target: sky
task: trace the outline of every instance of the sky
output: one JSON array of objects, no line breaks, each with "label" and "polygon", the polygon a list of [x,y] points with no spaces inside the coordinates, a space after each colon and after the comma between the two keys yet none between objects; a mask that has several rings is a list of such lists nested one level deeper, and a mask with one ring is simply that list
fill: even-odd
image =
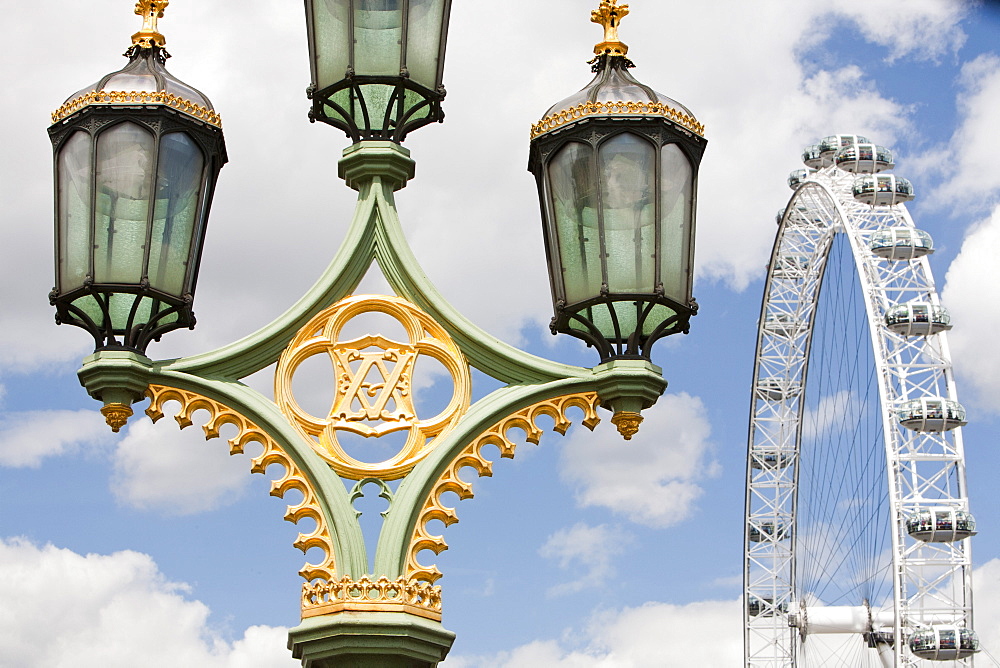
[{"label": "sky", "polygon": [[[461,522],[444,532],[450,549],[435,560],[444,575],[444,625],[459,635],[445,666],[668,667],[737,665],[742,661],[741,579],[747,421],[758,313],[777,212],[791,196],[785,181],[805,146],[833,132],[861,133],[894,150],[897,172],[918,189],[909,212],[937,243],[931,265],[956,327],[948,334],[961,398],[971,414],[965,434],[971,506],[982,530],[973,545],[977,629],[987,650],[1000,658],[1000,511],[995,499],[1000,396],[1000,173],[994,162],[1000,151],[1000,10],[995,5],[943,0],[735,1],[692,3],[634,0],[620,30],[639,80],[683,103],[705,126],[709,145],[700,171],[695,295],[702,306],[689,334],[658,343],[653,355],[671,385],[627,445],[604,420],[594,434],[575,426],[565,438],[550,434],[496,466],[493,478],[475,481],[476,498],[457,505]],[[295,665],[285,649],[286,628],[297,624],[301,554],[291,546],[298,530],[281,519],[286,503],[268,496],[268,482],[219,440],[204,442],[199,431],[137,418],[113,436],[74,375],[91,346],[88,334],[55,324],[46,297],[52,281],[50,113],[74,92],[126,63],[120,56],[140,24],[129,0],[49,3],[19,3],[0,25],[2,124],[0,291],[0,666],[82,666],[183,665],[232,668]],[[588,20],[594,0],[490,3],[454,2],[445,73],[447,120],[417,131],[405,142],[417,162],[417,178],[396,196],[406,235],[430,279],[455,306],[487,331],[539,355],[590,367],[596,354],[547,331],[550,308],[534,180],[526,170],[529,128],[546,109],[588,83],[591,48],[602,32]],[[215,348],[256,329],[284,311],[320,275],[346,232],[356,195],[337,178],[335,164],[347,141],[339,131],[306,121],[309,76],[302,5],[274,0],[233,3],[174,0],[159,27],[167,37],[171,72],[206,93],[222,116],[230,160],[219,180],[199,282],[196,330],[171,333],[147,352],[162,359]],[[383,508],[367,497],[358,503],[369,518]],[[265,372],[250,383],[266,390]],[[478,394],[491,386],[477,376]]]}]

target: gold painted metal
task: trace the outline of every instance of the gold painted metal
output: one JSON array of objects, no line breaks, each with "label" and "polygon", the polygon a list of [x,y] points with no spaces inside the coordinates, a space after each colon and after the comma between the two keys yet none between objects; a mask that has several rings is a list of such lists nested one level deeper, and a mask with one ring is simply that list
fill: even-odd
[{"label": "gold painted metal", "polygon": [[643,416],[640,413],[627,411],[622,411],[614,414],[610,421],[617,427],[619,432],[626,441],[630,440],[639,430],[640,425],[643,420]]},{"label": "gold painted metal", "polygon": [[619,101],[617,102],[586,102],[545,117],[531,127],[531,139],[535,138],[571,122],[593,115],[643,115],[664,117],[700,136],[704,137],[704,125],[700,123],[692,116],[661,103],[645,102]]},{"label": "gold painted metal", "polygon": [[[280,464],[285,470],[281,478],[272,482],[270,495],[282,498],[289,490],[298,490],[302,495],[302,502],[288,507],[284,519],[295,524],[307,518],[315,522],[315,529],[309,534],[300,533],[293,545],[304,553],[313,548],[320,548],[326,555],[321,564],[306,563],[298,573],[308,581],[318,580],[331,581],[335,579],[335,556],[329,528],[315,492],[305,475],[275,440],[263,429],[231,408],[197,393],[151,384],[146,395],[151,399],[146,414],[155,422],[162,418],[164,403],[177,401],[181,405],[175,419],[182,429],[192,425],[192,414],[200,410],[208,411],[209,418],[203,427],[207,440],[219,437],[219,429],[226,424],[236,426],[237,434],[229,440],[230,454],[242,454],[247,443],[256,442],[263,446],[263,452],[252,460],[251,472],[263,474],[271,464]],[[304,590],[312,584],[303,583]]]},{"label": "gold painted metal", "polygon": [[[463,354],[444,329],[427,314],[411,303],[399,297],[360,295],[346,298],[319,313],[297,333],[280,357],[275,375],[275,399],[280,409],[318,454],[324,458],[339,475],[357,481],[371,476],[389,481],[404,476],[433,449],[437,438],[447,433],[467,411],[471,400],[471,378],[469,366]],[[292,391],[292,378],[300,365],[314,355],[328,356],[333,366],[334,397],[330,411],[323,417],[311,415],[298,404]],[[419,417],[413,402],[412,385],[414,366],[421,355],[438,361],[448,372],[454,384],[454,392],[450,402],[438,415],[425,419]],[[408,431],[407,441],[393,457],[380,462],[362,462],[346,453],[337,435],[346,431],[367,438],[376,438],[398,431]],[[341,340],[342,331],[351,320],[366,313],[381,313],[396,319],[408,334],[408,341],[401,342],[370,334],[353,340]]]},{"label": "gold painted metal", "polygon": [[165,37],[158,31],[157,20],[163,17],[164,11],[169,4],[169,0],[139,0],[135,7],[135,14],[143,17],[143,24],[141,30],[132,36],[132,43],[146,49],[156,46],[163,47],[166,43]]},{"label": "gold painted metal", "polygon": [[103,104],[112,105],[132,105],[136,104],[168,106],[215,127],[222,127],[220,115],[213,110],[172,94],[161,91],[154,92],[138,91],[102,91],[89,92],[65,103],[51,114],[53,124],[70,116],[86,106]]},{"label": "gold painted metal", "polygon": [[626,56],[629,47],[620,41],[618,34],[618,26],[622,18],[629,14],[629,5],[617,6],[617,0],[602,0],[598,9],[591,12],[591,21],[602,25],[604,29],[604,40],[593,47],[596,55],[608,54],[614,56]]},{"label": "gold painted metal", "polygon": [[304,584],[302,595],[302,618],[306,618],[345,611],[360,612],[381,611],[410,613],[440,622],[442,614],[442,602],[441,587],[427,583],[403,577],[392,581],[383,576],[374,581],[365,576],[356,581],[345,575],[341,580]]},{"label": "gold painted metal", "polygon": [[499,449],[501,457],[514,458],[516,444],[506,435],[510,429],[523,430],[527,442],[538,445],[542,432],[535,422],[542,414],[554,420],[553,430],[564,435],[571,423],[566,414],[568,408],[576,407],[584,411],[583,425],[592,430],[600,421],[596,411],[600,402],[596,392],[587,392],[567,395],[539,402],[516,412],[500,420],[461,451],[439,478],[430,492],[418,518],[410,542],[405,571],[407,578],[432,584],[443,575],[435,565],[425,566],[420,563],[417,554],[427,549],[438,555],[448,547],[442,536],[431,535],[427,526],[430,521],[437,520],[448,526],[459,522],[455,509],[444,504],[441,499],[444,493],[453,492],[462,500],[474,497],[472,483],[462,480],[458,473],[465,467],[473,468],[481,478],[492,476],[492,462],[486,459],[482,453],[484,446],[493,445]]},{"label": "gold painted metal", "polygon": [[133,411],[131,407],[122,403],[109,403],[100,409],[101,414],[105,417],[107,423],[111,428],[114,433],[118,433],[123,426],[127,423],[129,417],[133,416]]}]

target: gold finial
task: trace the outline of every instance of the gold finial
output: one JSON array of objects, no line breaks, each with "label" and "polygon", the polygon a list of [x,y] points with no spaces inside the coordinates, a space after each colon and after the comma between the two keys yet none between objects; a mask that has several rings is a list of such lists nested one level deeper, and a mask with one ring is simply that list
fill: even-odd
[{"label": "gold finial", "polygon": [[113,432],[118,433],[122,427],[127,423],[129,417],[133,416],[133,411],[130,406],[122,403],[110,403],[102,407],[100,411],[105,418],[107,423],[112,429]]},{"label": "gold finial", "polygon": [[628,50],[627,46],[618,39],[618,27],[620,20],[629,13],[628,5],[617,6],[617,0],[602,0],[598,9],[591,12],[591,21],[600,24],[604,27],[604,41],[596,45],[594,50],[597,55],[608,54],[614,56],[625,56]]},{"label": "gold finial", "polygon": [[643,416],[639,413],[627,411],[621,411],[615,413],[611,419],[612,424],[616,426],[619,432],[626,441],[631,439],[639,430],[639,426],[643,420]]},{"label": "gold finial", "polygon": [[167,39],[157,30],[157,20],[163,17],[165,8],[169,5],[169,0],[139,0],[135,6],[135,14],[143,17],[143,25],[141,30],[132,36],[133,45],[137,45],[143,48],[150,48],[154,46],[164,47]]}]

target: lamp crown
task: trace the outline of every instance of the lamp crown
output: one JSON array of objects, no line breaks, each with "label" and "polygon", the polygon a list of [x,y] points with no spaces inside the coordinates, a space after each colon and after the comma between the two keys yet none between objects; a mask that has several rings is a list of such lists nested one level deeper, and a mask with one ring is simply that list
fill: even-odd
[{"label": "lamp crown", "polygon": [[141,29],[132,36],[132,44],[148,50],[154,46],[163,47],[166,43],[166,38],[157,29],[157,20],[163,17],[164,11],[169,4],[169,0],[139,0],[135,6],[135,14],[143,17],[143,24]]},{"label": "lamp crown", "polygon": [[629,47],[619,40],[618,27],[620,20],[629,13],[629,5],[618,5],[616,0],[602,0],[598,8],[591,11],[591,21],[602,25],[604,29],[604,39],[594,47],[595,55],[626,56]]}]

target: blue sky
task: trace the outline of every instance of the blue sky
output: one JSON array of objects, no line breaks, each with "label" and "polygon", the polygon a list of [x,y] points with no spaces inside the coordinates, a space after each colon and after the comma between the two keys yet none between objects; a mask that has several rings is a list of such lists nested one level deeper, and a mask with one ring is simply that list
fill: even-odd
[{"label": "blue sky", "polygon": [[[857,132],[893,149],[899,174],[912,180],[919,196],[909,208],[918,226],[932,232],[938,249],[931,261],[941,293],[957,324],[949,336],[962,399],[972,416],[965,433],[971,503],[982,530],[975,540],[977,629],[991,653],[1000,651],[1000,509],[994,497],[1000,403],[1000,267],[1000,173],[994,163],[1000,151],[1000,11],[991,6],[941,0],[808,2],[723,0],[697,5],[634,0],[621,29],[640,80],[682,102],[705,124],[709,144],[701,170],[696,295],[701,306],[690,335],[659,343],[653,355],[671,384],[634,441],[626,445],[603,423],[594,435],[576,427],[564,438],[550,434],[475,483],[476,498],[457,505],[461,522],[444,533],[451,548],[436,560],[444,574],[445,626],[459,634],[447,666],[688,666],[683,657],[697,646],[705,665],[737,665],[742,649],[740,608],[746,433],[757,316],[777,211],[791,195],[784,181],[804,146],[834,132]],[[24,5],[3,24],[4,159],[0,160],[0,199],[4,204],[0,373],[0,665],[126,666],[142,651],[145,665],[248,666],[294,665],[284,649],[285,629],[297,623],[300,553],[290,546],[298,530],[280,519],[286,503],[267,496],[268,480],[249,474],[246,457],[228,457],[223,443],[142,419],[113,436],[74,376],[89,340],[81,330],[54,326],[46,295],[51,285],[51,151],[45,132],[49,115],[68,95],[125,64],[120,55],[139,24],[128,1]],[[589,52],[601,31],[588,22],[591,0],[553,0],[543,3],[455,3],[446,65],[446,122],[418,131],[406,142],[418,164],[416,179],[396,197],[408,238],[429,276],[456,306],[484,328],[539,355],[590,366],[594,353],[548,334],[549,301],[533,178],[526,172],[528,127],[553,103],[587,84]],[[295,3],[262,0],[233,9],[231,3],[175,1],[163,21],[173,73],[207,93],[222,114],[230,156],[216,196],[196,302],[198,329],[174,333],[148,349],[154,358],[188,354],[226,343],[280,314],[322,271],[346,230],[355,194],[336,178],[334,165],[346,141],[336,130],[306,122],[308,75],[302,9]]]}]

